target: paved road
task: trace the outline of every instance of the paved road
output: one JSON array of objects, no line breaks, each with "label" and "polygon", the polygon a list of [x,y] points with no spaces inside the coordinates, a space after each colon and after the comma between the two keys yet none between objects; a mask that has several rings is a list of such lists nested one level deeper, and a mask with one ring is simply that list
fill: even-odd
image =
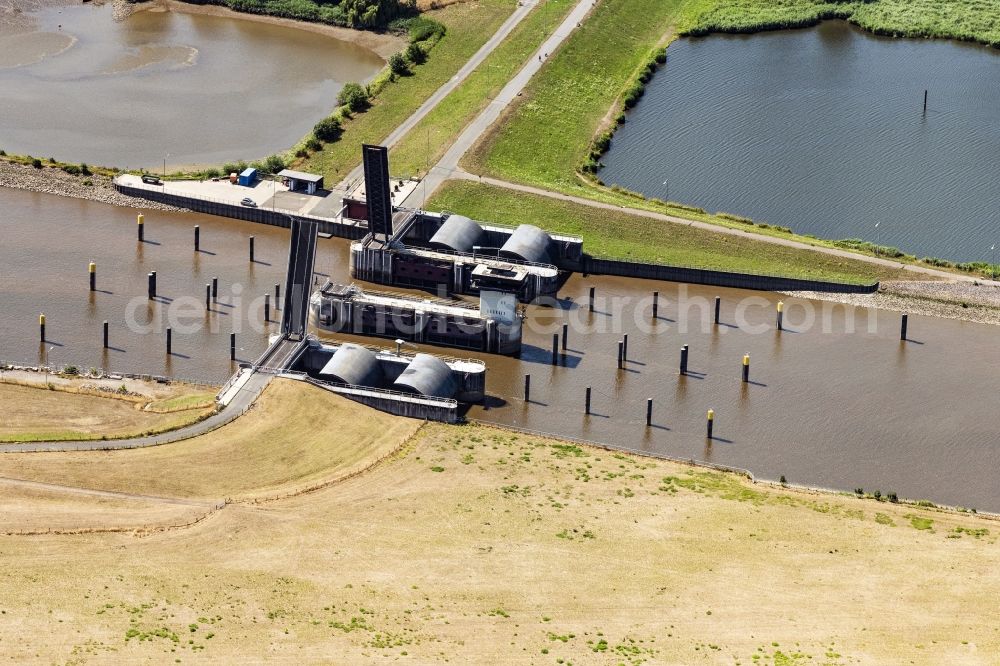
[{"label": "paved road", "polygon": [[[468,77],[499,45],[530,12],[537,5],[537,0],[521,3],[496,32],[458,71],[453,77],[436,91],[408,118],[392,132],[386,138],[381,144],[391,148],[403,138],[421,120]],[[363,166],[358,164],[337,187],[344,190],[352,183],[357,181],[363,177]]]},{"label": "paved road", "polygon": [[423,192],[430,194],[445,181],[450,178],[464,155],[499,117],[505,108],[513,102],[544,64],[546,54],[554,54],[558,48],[584,19],[594,5],[594,0],[580,0],[563,22],[532,56],[522,69],[513,77],[484,111],[466,127],[460,136],[425,178],[425,182],[400,205],[408,207],[418,207],[423,204],[420,198]]},{"label": "paved road", "polygon": [[256,372],[244,385],[226,408],[206,419],[194,424],[169,432],[158,435],[130,439],[41,442],[6,444],[0,444],[0,452],[71,451],[83,451],[140,448],[164,444],[194,437],[208,432],[229,423],[238,417],[254,402],[274,376],[267,373]]}]

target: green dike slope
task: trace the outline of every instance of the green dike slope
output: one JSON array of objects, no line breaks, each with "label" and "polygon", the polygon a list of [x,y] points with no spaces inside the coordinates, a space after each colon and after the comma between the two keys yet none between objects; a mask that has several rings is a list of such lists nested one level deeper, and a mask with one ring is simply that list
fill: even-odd
[{"label": "green dike slope", "polygon": [[479,0],[478,2],[453,4],[440,10],[428,11],[427,16],[445,25],[448,31],[432,50],[426,63],[412,68],[412,74],[400,78],[383,89],[371,102],[371,107],[363,113],[356,115],[345,123],[343,133],[339,140],[325,145],[323,150],[311,154],[308,158],[296,161],[296,168],[322,173],[330,184],[340,181],[360,160],[362,143],[378,144],[417,109],[420,105],[453,76],[495,32],[516,6],[516,0]]},{"label": "green dike slope", "polygon": [[439,160],[461,132],[490,102],[502,88],[521,68],[559,24],[575,4],[574,0],[543,0],[531,12],[482,64],[468,78],[425,117],[392,149],[390,157],[393,173],[401,175],[424,173]]},{"label": "green dike slope", "polygon": [[465,166],[471,171],[583,195],[592,195],[591,188],[579,180],[575,171],[588,154],[592,138],[618,97],[670,28],[689,9],[700,5],[690,0],[601,0],[593,12],[535,77],[518,103],[466,157]]},{"label": "green dike slope", "polygon": [[526,223],[539,224],[553,232],[582,236],[586,251],[597,255],[726,271],[735,271],[851,283],[869,283],[883,280],[913,278],[904,271],[846,258],[764,242],[753,234],[735,235],[708,232],[681,224],[661,221],[620,211],[599,209],[576,203],[468,181],[449,181],[432,196],[427,207],[432,210],[449,210],[478,219],[513,225]]},{"label": "green dike slope", "polygon": [[[814,0],[600,0],[593,13],[550,60],[504,116],[464,158],[461,166],[469,171],[599,201],[734,227],[733,220],[663,201],[653,200],[587,180],[578,171],[588,157],[594,137],[614,125],[625,91],[630,88],[656,48],[682,33],[702,34],[713,31],[748,32],[810,24],[826,18],[843,17],[871,31],[884,34],[966,39],[1000,46],[1000,26],[992,0],[874,0],[870,2],[821,2]],[[619,229],[598,219],[588,228],[590,252],[629,258],[652,254],[659,256],[667,239],[656,237],[649,239],[658,249],[626,251],[617,235]],[[789,249],[784,253],[786,264],[770,262],[769,271],[793,276],[809,270],[817,252]],[[760,224],[753,232],[787,238],[819,247],[839,247],[834,242],[791,234]],[[719,244],[709,231],[693,231],[692,246],[701,245],[702,256],[711,257],[710,249]],[[920,279],[920,274],[896,271],[898,279]],[[920,263],[915,257],[901,256],[900,262]],[[730,263],[724,255],[707,264]],[[874,254],[874,248],[859,248],[858,254]],[[868,275],[872,271],[859,266],[856,275]]]}]

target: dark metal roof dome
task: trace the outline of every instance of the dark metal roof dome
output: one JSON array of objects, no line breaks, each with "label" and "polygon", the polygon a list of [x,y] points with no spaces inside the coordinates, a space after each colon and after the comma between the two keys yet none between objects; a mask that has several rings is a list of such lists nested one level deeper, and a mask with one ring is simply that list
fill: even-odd
[{"label": "dark metal roof dome", "polygon": [[374,387],[382,387],[384,379],[383,373],[375,354],[369,350],[361,346],[353,344],[342,344],[333,355],[321,371],[320,375],[331,378],[337,382],[352,385]]},{"label": "dark metal roof dome", "polygon": [[467,217],[453,214],[449,216],[431,238],[429,242],[430,246],[436,249],[450,250],[460,252],[470,252],[474,245],[480,244],[485,231],[479,224]]},{"label": "dark metal roof dome", "polygon": [[397,390],[416,393],[426,396],[433,396],[443,398],[453,398],[459,387],[450,367],[440,358],[428,354],[418,353],[392,386]]},{"label": "dark metal roof dome", "polygon": [[548,250],[552,242],[551,238],[544,230],[532,225],[520,225],[501,248],[499,255],[512,259],[536,263],[551,263]]}]

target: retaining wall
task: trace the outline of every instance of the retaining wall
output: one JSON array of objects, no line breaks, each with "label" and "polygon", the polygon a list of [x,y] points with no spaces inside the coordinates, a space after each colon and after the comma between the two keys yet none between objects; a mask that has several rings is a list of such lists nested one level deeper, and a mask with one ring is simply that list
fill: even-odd
[{"label": "retaining wall", "polygon": [[584,273],[662,280],[714,286],[767,291],[813,291],[817,292],[870,294],[878,291],[879,283],[865,285],[742,273],[728,272],[599,258],[585,256],[583,267]]},{"label": "retaining wall", "polygon": [[248,207],[229,203],[168,192],[122,185],[116,182],[114,186],[116,190],[123,194],[184,208],[197,212],[221,216],[286,228],[290,227],[290,214],[297,218],[317,222],[320,233],[330,234],[334,236],[355,240],[362,238],[368,233],[367,227],[354,224],[343,224],[320,218],[295,214],[290,211],[276,210],[258,207]]}]

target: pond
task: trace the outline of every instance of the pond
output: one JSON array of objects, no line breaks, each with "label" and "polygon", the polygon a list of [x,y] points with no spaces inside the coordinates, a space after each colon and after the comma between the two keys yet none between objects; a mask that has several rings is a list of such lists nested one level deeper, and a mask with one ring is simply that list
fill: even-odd
[{"label": "pond", "polygon": [[239,159],[254,160],[291,147],[336,106],[336,94],[345,82],[370,80],[385,64],[376,53],[357,45],[290,26],[205,15],[141,10],[121,21],[114,20],[110,5],[45,6],[17,25],[0,25],[0,146],[9,152],[126,168],[213,164]]},{"label": "pond", "polygon": [[[860,238],[922,256],[935,256],[960,261],[993,261],[992,244],[1000,245],[1000,184],[996,159],[1000,152],[1000,52],[963,43],[888,39],[867,34],[843,22],[826,22],[813,29],[678,40],[669,47],[667,64],[648,85],[646,93],[615,136],[599,178],[655,197],[741,215],[829,239]],[[930,91],[926,115],[923,110],[924,90]]]}]

